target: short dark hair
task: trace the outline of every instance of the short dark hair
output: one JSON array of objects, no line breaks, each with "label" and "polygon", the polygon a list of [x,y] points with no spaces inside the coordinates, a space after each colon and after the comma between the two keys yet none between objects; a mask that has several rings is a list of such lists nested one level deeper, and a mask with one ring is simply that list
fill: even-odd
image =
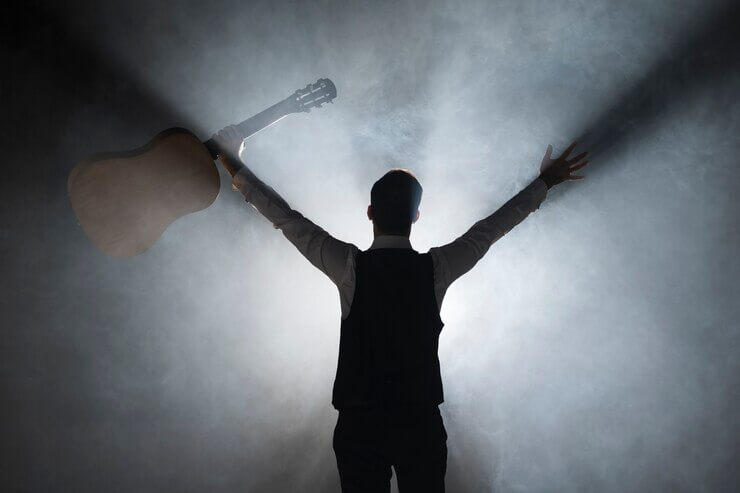
[{"label": "short dark hair", "polygon": [[420,203],[423,190],[418,180],[410,171],[400,168],[396,168],[389,171],[373,184],[371,191],[371,200],[372,214],[374,222],[384,233],[402,235],[408,234]]}]

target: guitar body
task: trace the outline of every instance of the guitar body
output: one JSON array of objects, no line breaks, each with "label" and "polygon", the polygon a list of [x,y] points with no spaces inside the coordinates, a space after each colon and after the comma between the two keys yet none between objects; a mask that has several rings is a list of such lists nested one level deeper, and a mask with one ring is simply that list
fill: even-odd
[{"label": "guitar body", "polygon": [[[129,152],[96,154],[76,165],[68,177],[68,194],[79,223],[94,245],[110,256],[127,257],[138,255],[154,245],[168,225],[181,216],[207,208],[215,201],[220,188],[219,174],[214,162],[220,151],[218,144],[212,139],[203,143],[191,132],[182,128],[171,128],[160,133],[144,146]],[[316,83],[310,84],[277,103],[235,126],[245,139],[292,113],[306,112],[336,98],[336,86],[328,79],[319,79]]]},{"label": "guitar body", "polygon": [[68,190],[71,203],[80,224],[91,241],[105,253],[114,257],[129,257],[142,253],[154,244],[169,224],[181,216],[207,208],[215,201],[220,189],[219,174],[210,152],[196,136],[186,129],[172,128],[159,133],[145,146],[128,152],[96,154],[77,164],[69,175]]}]

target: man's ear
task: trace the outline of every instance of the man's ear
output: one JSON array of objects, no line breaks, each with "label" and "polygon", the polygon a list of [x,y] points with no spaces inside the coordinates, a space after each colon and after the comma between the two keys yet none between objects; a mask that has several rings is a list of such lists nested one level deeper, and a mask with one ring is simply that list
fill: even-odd
[{"label": "man's ear", "polygon": [[420,211],[417,209],[415,216],[412,222],[413,223],[414,223],[419,219],[420,215]]},{"label": "man's ear", "polygon": [[367,215],[368,219],[372,221],[373,220],[372,211],[372,206],[370,205],[368,205],[367,211]]}]

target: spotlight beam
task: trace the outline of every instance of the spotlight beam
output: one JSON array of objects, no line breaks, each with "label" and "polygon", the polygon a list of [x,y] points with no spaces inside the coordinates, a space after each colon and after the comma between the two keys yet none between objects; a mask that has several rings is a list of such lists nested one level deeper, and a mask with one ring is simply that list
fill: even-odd
[{"label": "spotlight beam", "polygon": [[740,64],[740,3],[732,0],[715,10],[708,20],[659,59],[646,74],[624,91],[596,117],[584,125],[578,134],[579,148],[590,151],[591,161],[588,171],[592,172],[600,168],[600,157],[613,151],[624,145],[627,139],[650,126],[669,110],[674,102],[688,97],[701,88],[711,84],[724,75],[737,70]]},{"label": "spotlight beam", "polygon": [[[197,125],[164,101],[133,76],[115,65],[115,60],[95,47],[93,40],[88,40],[74,31],[61,15],[37,5],[33,5],[12,15],[13,29],[12,49],[48,70],[56,88],[82,105],[91,103],[110,107],[118,119],[122,119],[133,127],[140,126],[142,120],[168,122],[168,126],[179,125],[200,130]],[[123,105],[132,100],[137,100],[136,118],[130,118],[131,111],[115,111],[116,105]],[[52,143],[65,133],[51,132],[44,136],[45,143]],[[122,88],[125,96],[115,96]],[[106,86],[111,89],[103,91]],[[69,162],[70,167],[75,163]]]}]

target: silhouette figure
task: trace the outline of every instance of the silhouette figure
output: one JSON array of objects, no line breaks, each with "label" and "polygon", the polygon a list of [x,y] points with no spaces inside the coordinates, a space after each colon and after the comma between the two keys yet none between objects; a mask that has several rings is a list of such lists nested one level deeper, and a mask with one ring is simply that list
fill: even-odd
[{"label": "silhouette figure", "polygon": [[413,174],[405,169],[391,169],[373,185],[367,215],[373,224],[374,241],[368,250],[361,251],[355,245],[338,240],[291,208],[275,191],[260,180],[237,158],[243,139],[236,127],[227,127],[213,137],[222,150],[221,162],[233,178],[233,186],[291,242],[315,266],[327,275],[339,289],[342,315],[338,364],[331,403],[339,411],[333,443],[343,493],[390,491],[391,467],[395,469],[400,492],[443,493],[447,456],[447,435],[438,407],[444,400],[437,352],[439,335],[443,325],[439,313],[444,295],[450,284],[473,267],[492,244],[540,206],[550,188],[565,181],[584,179],[571,173],[587,165],[587,152],[568,159],[576,144],[571,144],[557,159],[551,159],[552,146],[548,146],[541,164],[539,177],[491,215],[479,221],[455,241],[422,254],[412,248],[409,239],[412,224],[418,219],[422,188]]}]

